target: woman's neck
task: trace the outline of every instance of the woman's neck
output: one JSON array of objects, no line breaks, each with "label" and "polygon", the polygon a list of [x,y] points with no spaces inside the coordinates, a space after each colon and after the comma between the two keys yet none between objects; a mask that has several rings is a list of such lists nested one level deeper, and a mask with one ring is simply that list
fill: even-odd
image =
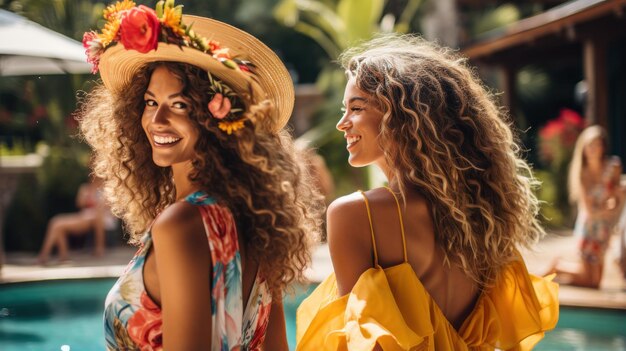
[{"label": "woman's neck", "polygon": [[388,166],[384,160],[385,159],[381,159],[380,161],[375,163],[375,166],[379,168],[385,176],[390,187],[393,182],[394,184],[394,174],[393,170],[389,167]]},{"label": "woman's neck", "polygon": [[388,177],[388,184],[389,188],[395,191],[400,191],[400,185],[395,177]]},{"label": "woman's neck", "polygon": [[592,172],[598,172],[602,171],[603,167],[603,159],[600,159],[592,160],[591,159],[587,161],[587,169]]},{"label": "woman's neck", "polygon": [[200,189],[200,187],[189,179],[189,175],[193,168],[190,161],[184,163],[176,164],[172,165],[173,182],[176,192],[176,201],[180,200],[192,193]]}]

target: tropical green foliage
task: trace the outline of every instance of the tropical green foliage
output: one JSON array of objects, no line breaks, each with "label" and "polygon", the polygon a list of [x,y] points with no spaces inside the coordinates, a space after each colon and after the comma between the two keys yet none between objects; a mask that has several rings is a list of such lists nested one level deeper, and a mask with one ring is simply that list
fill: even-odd
[{"label": "tropical green foliage", "polygon": [[509,3],[505,3],[485,13],[476,21],[471,29],[474,35],[486,32],[493,29],[499,28],[519,20],[521,15],[518,7]]},{"label": "tropical green foliage", "polygon": [[[359,42],[370,38],[378,32],[407,32],[422,0],[409,0],[402,11],[398,21],[391,12],[387,14],[383,13],[387,0],[281,0],[274,9],[274,15],[279,22],[315,40],[325,51],[329,60],[318,80],[319,87],[324,93],[333,95],[342,90],[345,83],[342,73],[333,61],[347,48]],[[339,74],[339,78],[332,76]]]},{"label": "tropical green foliage", "polygon": [[31,20],[76,40],[81,40],[82,36],[86,29],[92,27],[96,21],[100,18],[104,7],[104,3],[85,0],[12,0],[7,8],[15,12],[30,19]]},{"label": "tropical green foliage", "polygon": [[[563,109],[566,108],[578,111],[582,110],[581,101],[577,101],[574,90],[574,86],[583,79],[581,67],[574,64],[530,65],[523,67],[518,71],[516,84],[517,98],[517,108],[514,114],[517,127],[523,131],[522,140],[529,150],[527,156],[535,168],[535,174],[543,183],[537,195],[544,202],[541,211],[544,223],[548,226],[558,228],[567,227],[573,224],[575,209],[568,201],[567,178],[567,172],[575,139],[570,132],[564,133],[559,129],[570,130],[572,128],[554,128],[562,122],[555,124],[555,121],[563,120]],[[582,128],[579,121],[574,123],[578,129]],[[571,125],[566,120],[562,124]]]}]

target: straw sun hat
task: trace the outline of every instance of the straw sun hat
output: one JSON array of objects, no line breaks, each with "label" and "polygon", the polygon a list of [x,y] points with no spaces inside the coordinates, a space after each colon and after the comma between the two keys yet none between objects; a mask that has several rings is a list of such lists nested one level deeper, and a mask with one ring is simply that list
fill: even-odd
[{"label": "straw sun hat", "polygon": [[[87,32],[82,42],[87,50],[88,61],[94,65],[94,73],[99,69],[104,85],[114,93],[122,93],[140,68],[148,63],[158,61],[174,61],[194,65],[206,71],[230,88],[243,100],[247,108],[268,98],[274,106],[272,129],[277,132],[286,124],[292,112],[294,101],[294,90],[292,80],[285,66],[272,50],[250,34],[220,21],[196,16],[182,15],[182,6],[174,6],[171,0],[158,4],[156,12],[144,6],[135,7],[132,1],[125,0],[109,6],[103,15],[108,22],[101,33]],[[138,23],[139,38],[127,45],[124,36],[129,36],[133,28],[125,29],[123,21]],[[160,32],[147,39],[143,36],[146,31],[146,22],[148,30],[154,30]],[[138,45],[140,51],[131,48]],[[167,42],[163,42],[163,37],[168,37]]]}]

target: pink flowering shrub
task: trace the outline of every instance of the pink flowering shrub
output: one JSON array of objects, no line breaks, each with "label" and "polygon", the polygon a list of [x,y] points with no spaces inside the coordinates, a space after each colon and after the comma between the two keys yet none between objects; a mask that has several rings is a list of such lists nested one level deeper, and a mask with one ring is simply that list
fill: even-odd
[{"label": "pink flowering shrub", "polygon": [[562,163],[569,163],[577,138],[580,133],[584,128],[585,124],[584,119],[575,111],[563,108],[557,117],[549,121],[539,131],[539,155],[542,162],[550,168],[558,167]]},{"label": "pink flowering shrub", "polygon": [[568,225],[573,219],[571,215],[573,212],[568,201],[567,184],[568,170],[575,144],[578,136],[585,127],[585,120],[574,110],[563,108],[557,117],[548,121],[538,132],[538,156],[545,170],[535,172],[543,184],[538,196],[544,203],[542,213],[549,225],[556,226]]}]

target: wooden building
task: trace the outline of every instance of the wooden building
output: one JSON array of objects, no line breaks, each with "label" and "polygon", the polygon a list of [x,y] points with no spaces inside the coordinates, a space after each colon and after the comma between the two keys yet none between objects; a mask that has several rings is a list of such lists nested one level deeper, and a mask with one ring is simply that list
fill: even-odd
[{"label": "wooden building", "polygon": [[501,77],[501,89],[504,93],[504,101],[514,116],[518,102],[515,83],[518,72],[523,67],[529,65],[570,65],[580,70],[586,87],[586,95],[583,112],[588,124],[599,124],[607,128],[611,142],[611,152],[626,159],[626,0],[572,0],[552,8],[545,12],[519,21],[500,29],[486,33],[473,42],[464,46],[462,51],[475,65],[497,69]]}]

